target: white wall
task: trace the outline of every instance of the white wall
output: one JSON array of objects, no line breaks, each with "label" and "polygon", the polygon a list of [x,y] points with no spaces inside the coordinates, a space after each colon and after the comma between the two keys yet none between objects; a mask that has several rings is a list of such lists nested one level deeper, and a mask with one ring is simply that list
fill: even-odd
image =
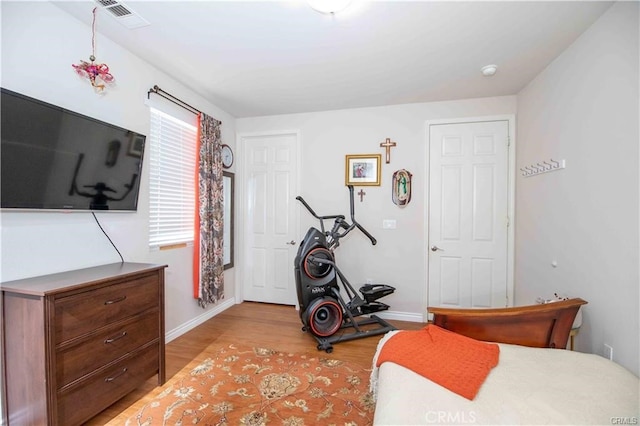
[{"label": "white wall", "polygon": [[[99,34],[97,38],[97,60],[109,64],[117,84],[102,95],[96,94],[88,82],[79,78],[70,65],[91,55],[91,15],[82,23],[48,2],[2,2],[2,49],[1,53],[2,87],[144,134],[149,135],[149,111],[145,104],[148,89],[156,84],[192,105],[222,121],[222,137],[225,143],[235,147],[235,119],[191,90]],[[99,229],[90,213],[8,212],[3,211],[0,215],[1,225],[0,282],[120,261],[119,256]],[[134,213],[97,213],[98,218],[127,261],[167,264],[166,277],[166,329],[168,333],[211,315],[218,307],[199,308],[193,296],[191,267],[192,259],[191,248],[151,252],[148,247],[148,154],[144,163],[138,211]],[[235,272],[231,269],[225,272],[225,292],[228,299],[233,300]],[[99,19],[112,19],[107,16],[99,15]]]},{"label": "white wall", "polygon": [[[426,202],[425,198],[427,153],[426,120],[515,114],[515,97],[492,98],[404,105],[237,119],[238,141],[241,135],[294,130],[300,132],[301,142],[300,194],[319,215],[349,214],[349,193],[345,186],[345,154],[382,154],[382,184],[378,187],[357,187],[356,192],[362,188],[366,192],[363,203],[356,197],[355,206],[356,218],[379,242],[374,247],[362,233],[355,231],[343,240],[336,253],[339,266],[356,289],[370,277],[374,283],[385,283],[396,287],[396,292],[380,301],[391,305],[389,313],[400,319],[421,321],[426,307]],[[404,167],[413,174],[411,203],[401,208],[392,203],[391,182],[393,172]],[[310,226],[318,226],[316,221],[302,207],[300,214],[300,239]],[[388,137],[397,142],[397,146],[391,149],[391,164],[384,164],[384,149],[378,145]],[[396,230],[382,230],[383,219],[394,219],[398,222]]]},{"label": "white wall", "polygon": [[[566,159],[567,169],[517,180],[516,215],[516,301],[521,304],[530,303],[538,296],[552,297],[555,292],[583,298],[590,303],[583,308],[584,324],[576,338],[577,350],[602,354],[604,342],[612,346],[614,359],[637,375],[639,370],[639,225],[639,8],[637,2],[619,2],[608,11],[570,47],[518,94],[518,167],[552,158]],[[557,267],[551,267],[551,261],[557,261]]]}]

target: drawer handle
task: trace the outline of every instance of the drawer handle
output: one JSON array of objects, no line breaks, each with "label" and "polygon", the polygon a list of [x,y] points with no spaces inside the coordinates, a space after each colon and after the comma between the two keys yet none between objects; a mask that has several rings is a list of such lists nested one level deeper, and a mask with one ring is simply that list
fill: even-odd
[{"label": "drawer handle", "polygon": [[115,299],[109,300],[104,302],[104,305],[108,305],[120,302],[125,300],[126,298],[126,296],[122,296]]},{"label": "drawer handle", "polygon": [[125,337],[127,334],[126,330],[125,332],[124,330],[121,334],[115,337],[109,338],[104,341],[105,344],[109,344],[114,342],[120,339]]},{"label": "drawer handle", "polygon": [[120,376],[121,376],[127,372],[129,370],[125,367],[118,373],[111,377],[105,378],[105,382],[109,383],[113,381]]}]

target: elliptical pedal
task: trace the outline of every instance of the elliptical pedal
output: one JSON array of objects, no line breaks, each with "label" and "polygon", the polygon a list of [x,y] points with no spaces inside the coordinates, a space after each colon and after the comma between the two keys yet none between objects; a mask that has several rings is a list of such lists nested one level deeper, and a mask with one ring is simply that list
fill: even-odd
[{"label": "elliptical pedal", "polygon": [[393,293],[395,290],[395,288],[391,286],[383,284],[364,284],[359,290],[363,296],[366,302],[372,302],[383,297]]},{"label": "elliptical pedal", "polygon": [[375,302],[368,302],[360,307],[360,312],[363,314],[370,314],[386,310],[388,310],[390,306],[381,302],[377,302],[373,301]]}]

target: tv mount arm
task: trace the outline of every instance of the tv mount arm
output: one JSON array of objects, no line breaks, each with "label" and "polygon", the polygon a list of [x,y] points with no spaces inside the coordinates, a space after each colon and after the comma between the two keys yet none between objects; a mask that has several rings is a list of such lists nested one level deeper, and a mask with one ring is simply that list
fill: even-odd
[{"label": "tv mount arm", "polygon": [[[354,197],[354,189],[352,185],[347,185],[350,192],[350,209],[351,225],[346,221],[344,215],[338,215],[318,216],[315,212],[301,196],[297,196],[296,199],[302,203],[310,213],[314,217],[320,221],[321,232],[328,237],[329,248],[332,250],[339,246],[339,240],[353,230],[353,229],[358,228],[361,232],[367,236],[373,245],[377,244],[376,239],[361,225],[355,220]],[[334,223],[330,231],[325,231],[324,222],[327,219],[334,219]],[[342,228],[343,232],[339,232]]]}]

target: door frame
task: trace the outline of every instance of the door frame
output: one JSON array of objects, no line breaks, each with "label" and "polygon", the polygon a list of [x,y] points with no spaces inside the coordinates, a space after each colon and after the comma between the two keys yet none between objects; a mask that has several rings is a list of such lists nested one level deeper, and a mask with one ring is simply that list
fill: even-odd
[{"label": "door frame", "polygon": [[424,219],[426,240],[423,247],[425,287],[423,322],[427,322],[429,315],[426,310],[429,305],[429,242],[430,238],[429,231],[429,215],[430,201],[429,197],[430,157],[430,127],[436,125],[473,123],[497,121],[507,121],[509,144],[508,148],[507,195],[507,213],[509,222],[507,232],[507,306],[513,306],[515,289],[514,288],[515,242],[515,195],[516,163],[516,148],[515,127],[516,123],[514,114],[500,115],[431,120],[427,120],[425,124],[425,162],[423,186],[424,190]]},{"label": "door frame", "polygon": [[[295,135],[296,140],[295,144],[297,153],[295,158],[297,174],[295,184],[295,192],[300,195],[302,188],[300,177],[301,165],[301,133],[299,129],[296,130],[277,130],[246,132],[236,132],[236,149],[237,153],[236,174],[236,217],[240,219],[240,223],[235,226],[239,230],[235,240],[235,248],[236,257],[235,262],[237,266],[235,285],[235,294],[236,304],[241,304],[244,300],[244,281],[246,260],[244,256],[245,242],[245,228],[243,224],[247,222],[246,213],[244,206],[246,191],[246,182],[247,180],[245,162],[246,146],[249,139],[254,138],[276,136]],[[294,230],[296,235],[300,235],[300,206],[296,202],[295,207]],[[291,268],[292,275],[294,267],[292,263]]]}]

